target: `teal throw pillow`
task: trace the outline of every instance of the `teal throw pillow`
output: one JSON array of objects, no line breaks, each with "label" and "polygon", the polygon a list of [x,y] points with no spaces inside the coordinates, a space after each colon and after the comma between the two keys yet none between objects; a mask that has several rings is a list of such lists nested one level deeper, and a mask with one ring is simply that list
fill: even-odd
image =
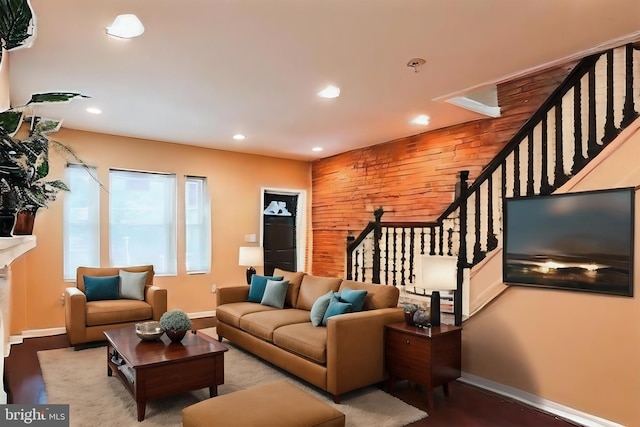
[{"label": "teal throw pillow", "polygon": [[338,315],[352,312],[352,303],[341,302],[339,298],[334,295],[331,300],[323,318],[322,323],[323,326],[326,326],[328,318]]},{"label": "teal throw pillow", "polygon": [[362,311],[367,293],[367,290],[353,290],[349,288],[343,288],[340,292],[336,294],[343,302],[351,303],[353,312],[357,312]]},{"label": "teal throw pillow", "polygon": [[271,280],[278,281],[283,280],[283,276],[260,276],[256,274],[252,276],[249,293],[247,301],[252,302],[260,303],[262,300],[267,282],[267,280]]},{"label": "teal throw pillow", "polygon": [[120,297],[124,299],[144,300],[144,291],[146,279],[148,272],[130,272],[123,270],[119,270],[120,282]]},{"label": "teal throw pillow", "polygon": [[310,313],[310,318],[313,326],[317,327],[321,325],[326,311],[328,307],[334,293],[332,290],[327,293],[321,296],[316,300],[312,306]]},{"label": "teal throw pillow", "polygon": [[267,280],[263,297],[260,304],[282,309],[284,307],[284,303],[289,283],[288,280],[277,281],[271,280]]},{"label": "teal throw pillow", "polygon": [[87,301],[111,300],[119,298],[120,276],[105,276],[101,277],[83,276],[86,297]]}]

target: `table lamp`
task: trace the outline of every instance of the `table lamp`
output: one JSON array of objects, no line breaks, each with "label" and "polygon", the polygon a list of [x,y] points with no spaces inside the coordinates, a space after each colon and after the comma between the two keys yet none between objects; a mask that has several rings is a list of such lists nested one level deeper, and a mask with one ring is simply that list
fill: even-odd
[{"label": "table lamp", "polygon": [[424,289],[432,291],[430,303],[431,326],[440,326],[440,290],[457,290],[457,257],[453,256],[439,256],[423,255],[421,258],[421,284]]},{"label": "table lamp", "polygon": [[248,267],[246,274],[247,284],[250,284],[252,276],[257,273],[254,266],[263,266],[263,247],[239,247],[239,265]]}]

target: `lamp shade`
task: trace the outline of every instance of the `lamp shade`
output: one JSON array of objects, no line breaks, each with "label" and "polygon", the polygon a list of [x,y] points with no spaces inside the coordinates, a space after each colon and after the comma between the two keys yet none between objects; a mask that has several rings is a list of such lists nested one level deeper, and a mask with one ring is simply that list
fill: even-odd
[{"label": "lamp shade", "polygon": [[121,38],[132,38],[137,37],[143,34],[145,29],[144,26],[137,16],[133,14],[121,14],[116,17],[111,25],[106,30],[109,35]]},{"label": "lamp shade", "polygon": [[240,266],[245,266],[249,267],[254,266],[263,266],[263,247],[240,247],[239,250],[239,262],[238,260]]},{"label": "lamp shade", "polygon": [[457,257],[453,256],[433,256],[423,255],[421,258],[421,287],[427,290],[457,290]]}]

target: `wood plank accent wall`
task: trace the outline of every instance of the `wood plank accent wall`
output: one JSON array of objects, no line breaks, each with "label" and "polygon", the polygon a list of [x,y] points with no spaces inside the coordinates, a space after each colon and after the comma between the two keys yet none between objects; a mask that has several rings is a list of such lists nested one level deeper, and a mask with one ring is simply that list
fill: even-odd
[{"label": "wood plank accent wall", "polygon": [[344,277],[346,240],[349,233],[356,235],[373,219],[373,211],[381,205],[385,212],[382,221],[430,221],[438,217],[453,200],[458,173],[462,170],[470,170],[469,183],[473,182],[482,170],[515,134],[563,80],[576,64],[571,63],[498,85],[498,100],[502,113],[501,117],[480,120],[420,134],[318,160],[312,163],[313,275]]}]

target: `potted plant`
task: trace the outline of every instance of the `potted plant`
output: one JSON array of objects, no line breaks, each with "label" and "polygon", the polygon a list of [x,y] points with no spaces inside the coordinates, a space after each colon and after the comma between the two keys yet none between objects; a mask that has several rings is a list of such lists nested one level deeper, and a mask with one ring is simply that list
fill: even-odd
[{"label": "potted plant", "polygon": [[404,302],[402,305],[405,319],[405,321],[408,325],[413,326],[414,324],[413,318],[414,314],[419,308],[418,304]]},{"label": "potted plant", "polygon": [[160,319],[160,326],[165,332],[168,337],[174,342],[178,342],[183,339],[187,331],[192,328],[192,323],[187,314],[183,310],[175,309],[165,312]]},{"label": "potted plant", "polygon": [[[0,236],[5,237],[11,236],[11,227],[5,222],[21,212],[31,227],[23,230],[16,230],[16,234],[31,234],[36,210],[55,200],[59,191],[69,191],[68,187],[60,180],[46,180],[49,170],[49,146],[68,160],[85,165],[70,148],[59,142],[50,140],[48,135],[60,129],[62,121],[36,117],[32,105],[55,102],[67,102],[78,97],[87,97],[77,93],[65,92],[35,93],[27,104],[0,112],[0,220],[4,221],[0,228]],[[26,115],[30,121],[29,136],[22,140],[15,137]]]}]

